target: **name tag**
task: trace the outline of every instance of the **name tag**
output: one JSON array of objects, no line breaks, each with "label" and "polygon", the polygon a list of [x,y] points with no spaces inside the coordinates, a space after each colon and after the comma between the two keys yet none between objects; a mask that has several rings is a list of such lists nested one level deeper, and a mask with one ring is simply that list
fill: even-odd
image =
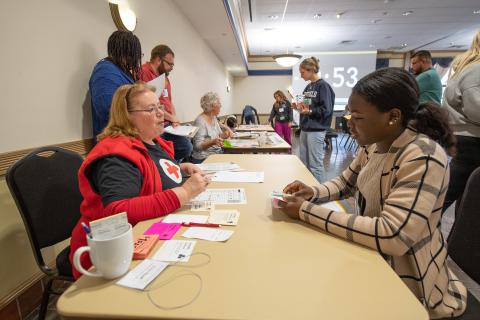
[{"label": "name tag", "polygon": [[280,109],[279,107],[279,112],[284,112],[284,108],[282,106]]}]

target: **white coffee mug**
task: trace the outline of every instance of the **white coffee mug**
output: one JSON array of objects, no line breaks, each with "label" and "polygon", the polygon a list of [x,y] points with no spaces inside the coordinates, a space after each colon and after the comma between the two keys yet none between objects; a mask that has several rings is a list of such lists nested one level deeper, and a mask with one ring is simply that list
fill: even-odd
[{"label": "white coffee mug", "polygon": [[[132,227],[129,223],[124,232],[111,238],[101,239],[95,239],[87,236],[87,240],[88,246],[84,246],[77,249],[73,258],[73,262],[76,269],[84,275],[95,277],[102,277],[108,279],[114,279],[124,274],[128,271],[133,255],[133,240]],[[82,266],[80,260],[81,255],[87,251],[89,252],[91,261],[95,267],[95,272],[85,270]]]}]

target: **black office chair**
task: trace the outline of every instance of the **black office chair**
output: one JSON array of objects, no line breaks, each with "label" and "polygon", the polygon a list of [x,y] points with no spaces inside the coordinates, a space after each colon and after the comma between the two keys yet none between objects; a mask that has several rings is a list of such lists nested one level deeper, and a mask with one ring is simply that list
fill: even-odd
[{"label": "black office chair", "polygon": [[49,278],[43,294],[39,315],[39,319],[44,319],[47,310],[50,294],[58,294],[63,293],[52,289],[53,282],[57,280],[73,281],[72,270],[69,260],[70,246],[66,248],[57,255],[55,268],[51,268],[42,255],[41,249],[58,243],[70,237],[72,231],[80,216],[80,205],[82,198],[78,188],[77,172],[83,160],[81,156],[76,153],[56,147],[43,147],[35,150],[10,167],[6,175],[6,180],[11,193],[23,220],[31,245],[37,265]]},{"label": "black office chair", "polygon": [[[468,180],[462,197],[457,207],[457,213],[454,224],[448,238],[448,252],[452,260],[470,277],[476,282],[480,284],[480,215],[478,209],[478,196],[480,193],[480,167],[473,171]],[[462,320],[479,319],[480,311],[480,302],[468,293],[467,310],[461,318]]]}]

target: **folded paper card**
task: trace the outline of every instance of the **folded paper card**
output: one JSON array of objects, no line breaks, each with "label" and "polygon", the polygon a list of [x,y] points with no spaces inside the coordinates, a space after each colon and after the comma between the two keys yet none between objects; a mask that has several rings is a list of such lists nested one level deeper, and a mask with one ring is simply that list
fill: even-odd
[{"label": "folded paper card", "polygon": [[144,232],[145,235],[156,234],[158,235],[160,240],[170,240],[180,228],[182,224],[178,223],[167,223],[157,222],[153,224],[152,223],[151,227]]}]

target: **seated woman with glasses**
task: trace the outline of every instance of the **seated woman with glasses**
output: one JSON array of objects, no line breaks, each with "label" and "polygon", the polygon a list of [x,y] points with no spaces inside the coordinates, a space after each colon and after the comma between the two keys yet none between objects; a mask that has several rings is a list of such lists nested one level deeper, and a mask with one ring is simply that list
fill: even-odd
[{"label": "seated woman with glasses", "polygon": [[[190,163],[179,164],[175,161],[172,143],[159,138],[163,131],[164,114],[152,87],[144,84],[122,85],[114,94],[108,125],[98,137],[99,142],[87,156],[79,170],[79,186],[83,199],[81,206],[81,218],[72,232],[70,262],[77,248],[86,245],[86,235],[81,225],[82,221],[87,224],[91,221],[121,212],[127,212],[128,221],[133,225],[141,221],[165,215],[174,211],[206,189],[209,179],[198,167]],[[82,255],[82,265],[88,268],[91,264],[88,255]],[[73,267],[73,275],[77,279],[81,274]],[[184,176],[190,176],[183,184],[182,181]]]},{"label": "seated woman with glasses", "polygon": [[[448,113],[433,103],[419,103],[419,90],[415,78],[403,69],[387,68],[377,70],[361,79],[354,87],[348,102],[348,108],[351,115],[348,126],[352,135],[362,147],[356,157],[342,175],[317,186],[310,187],[299,181],[295,181],[284,187],[285,201],[280,202],[281,209],[292,218],[302,220],[338,237],[357,243],[378,251],[407,286],[426,308],[431,319],[456,317],[462,314],[466,307],[467,290],[446,264],[447,253],[446,244],[441,232],[442,208],[449,181],[449,169],[447,153],[452,154],[456,145],[452,131],[448,124]],[[319,205],[324,202],[347,198],[354,194],[357,199],[356,213],[337,212]]]},{"label": "seated woman with glasses", "polygon": [[195,120],[194,125],[199,128],[193,139],[192,163],[201,163],[211,154],[222,153],[223,139],[229,138],[233,135],[233,131],[225,125],[220,123],[217,118],[220,112],[221,106],[220,100],[218,94],[213,92],[207,92],[200,100],[201,107],[203,111]]}]

